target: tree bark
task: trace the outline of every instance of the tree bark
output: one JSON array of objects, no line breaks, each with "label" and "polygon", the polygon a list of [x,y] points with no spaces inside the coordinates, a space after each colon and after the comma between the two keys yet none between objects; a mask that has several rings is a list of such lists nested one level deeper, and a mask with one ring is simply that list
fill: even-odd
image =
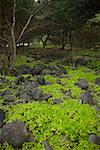
[{"label": "tree bark", "polygon": [[16,18],[16,14],[15,16],[16,10],[16,0],[14,0],[13,11],[13,20],[11,30],[12,42],[13,56],[13,63],[14,63],[16,56],[16,45],[15,34],[15,30]]}]

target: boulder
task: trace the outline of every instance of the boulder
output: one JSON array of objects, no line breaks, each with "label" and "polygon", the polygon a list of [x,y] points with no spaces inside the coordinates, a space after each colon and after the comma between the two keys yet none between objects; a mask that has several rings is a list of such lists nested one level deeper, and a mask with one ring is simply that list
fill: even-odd
[{"label": "boulder", "polygon": [[89,137],[89,142],[99,145],[100,145],[100,136],[94,135],[96,134],[91,134]]},{"label": "boulder", "polygon": [[31,99],[37,100],[41,100],[42,92],[40,89],[34,89],[30,94],[30,96],[33,98]]},{"label": "boulder", "polygon": [[94,105],[93,98],[93,96],[89,93],[91,92],[87,91],[83,93],[82,92],[80,99],[80,101],[83,103],[81,104],[85,104]]},{"label": "boulder", "polygon": [[7,141],[9,145],[11,145],[15,148],[21,147],[22,144],[26,141],[27,135],[27,130],[25,125],[24,122],[22,122],[14,121],[14,122],[6,124],[6,126],[5,124],[1,130],[1,138],[2,142],[3,142]]},{"label": "boulder", "polygon": [[3,122],[5,118],[5,113],[1,108],[0,111],[0,129],[3,125]]},{"label": "boulder", "polygon": [[89,86],[87,81],[84,79],[79,79],[77,83],[74,84],[76,85],[80,88],[85,90],[88,89]]}]

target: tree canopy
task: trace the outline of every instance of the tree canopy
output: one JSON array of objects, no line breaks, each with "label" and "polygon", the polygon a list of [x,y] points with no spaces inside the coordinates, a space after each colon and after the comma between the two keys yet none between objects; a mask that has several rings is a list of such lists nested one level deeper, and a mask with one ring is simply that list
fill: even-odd
[{"label": "tree canopy", "polygon": [[[4,0],[6,1],[0,0],[0,44],[1,48],[5,51],[3,47],[9,47],[9,52],[11,52],[15,58],[16,56],[16,44],[20,42],[31,41],[36,37],[37,37],[43,41],[43,36],[47,36],[49,40],[54,41],[51,39],[55,39],[52,37],[55,37],[61,41],[62,49],[66,44],[66,40],[69,36],[70,45],[71,43],[71,35],[73,31],[76,31],[83,27],[87,24],[88,20],[90,20],[95,17],[95,20],[98,20],[98,16],[100,9],[100,1],[98,0],[9,0]],[[92,21],[93,22],[94,18]]]}]

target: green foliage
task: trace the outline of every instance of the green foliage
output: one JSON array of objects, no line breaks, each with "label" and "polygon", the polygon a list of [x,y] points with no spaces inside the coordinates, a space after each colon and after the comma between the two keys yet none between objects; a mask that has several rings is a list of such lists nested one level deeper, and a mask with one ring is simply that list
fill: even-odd
[{"label": "green foliage", "polygon": [[6,142],[5,143],[4,142],[2,146],[0,143],[0,150],[14,150],[14,148]]},{"label": "green foliage", "polygon": [[25,142],[23,145],[22,150],[44,150],[42,145],[40,143],[30,142]]},{"label": "green foliage", "polygon": [[75,70],[69,69],[68,72],[69,77],[70,76],[75,80],[77,80],[79,78],[83,78],[87,80],[89,82],[93,82],[95,80],[96,76],[94,71],[86,67],[77,67],[77,69]]},{"label": "green foliage", "polygon": [[93,61],[90,66],[94,68],[99,71],[100,71],[100,61]]},{"label": "green foliage", "polygon": [[[58,98],[64,99],[65,98],[64,93],[61,92],[61,90],[64,90],[65,92],[70,91],[71,93],[71,97],[75,99],[79,99],[80,98],[80,94],[84,91],[79,88],[80,87],[75,86],[75,84],[79,78],[82,78],[88,81],[89,87],[95,90],[93,90],[96,95],[97,95],[97,94],[99,90],[97,85],[96,87],[95,83],[93,87],[93,84],[94,80],[99,76],[95,75],[95,72],[88,68],[84,67],[79,67],[75,70],[72,70],[70,67],[66,66],[65,65],[65,69],[66,69],[68,73],[65,77],[61,78],[54,77],[50,75],[45,75],[45,79],[48,83],[49,82],[53,84],[47,86],[45,85],[41,86],[41,88],[45,94],[46,93],[53,95],[51,96],[53,97],[49,99],[53,99]],[[55,83],[58,79],[60,82],[59,84]]]},{"label": "green foliage", "polygon": [[29,65],[27,66],[32,66],[34,64],[32,63],[28,63],[26,62],[28,58],[25,56],[17,56],[15,61],[14,65],[17,66],[24,64]]},{"label": "green foliage", "polygon": [[100,12],[96,14],[95,17],[94,17],[91,19],[90,20],[91,23],[96,23],[100,24]]},{"label": "green foliage", "polygon": [[25,143],[23,146],[23,150],[25,150],[28,148],[31,150],[42,150],[42,147],[41,142],[46,139],[47,139],[54,150],[67,150],[67,149],[71,150],[80,149],[82,146],[87,150],[89,147],[94,150],[98,150],[98,146],[94,145],[90,145],[88,141],[88,137],[91,132],[95,133],[99,132],[95,129],[97,128],[96,121],[96,113],[94,109],[89,107],[88,105],[82,105],[74,100],[67,100],[66,98],[66,100],[63,104],[59,105],[49,105],[45,103],[36,102],[25,104],[19,104],[15,106],[9,107],[11,108],[5,108],[7,109],[6,122],[10,122],[14,120],[18,120],[23,121],[26,123],[28,129],[33,132],[34,138],[35,141],[30,143]]},{"label": "green foliage", "polygon": [[81,56],[79,57],[84,56],[93,57],[94,56],[95,57],[100,55],[100,51],[94,51],[90,49],[78,50],[76,48],[75,52],[75,56]]},{"label": "green foliage", "polygon": [[47,83],[48,82],[54,83],[57,79],[58,78],[51,76],[53,75],[46,74],[48,75],[44,75],[46,76],[44,77]]},{"label": "green foliage", "polygon": [[[99,146],[92,144],[88,142],[88,137],[90,133],[95,133],[99,135],[100,133],[100,129],[99,122],[100,118],[98,113],[96,117],[96,113],[95,110],[91,107],[85,104],[85,105],[80,104],[78,101],[80,97],[81,92],[83,92],[79,87],[75,86],[75,84],[79,78],[82,78],[87,80],[89,85],[89,89],[90,91],[91,89],[94,100],[98,101],[98,105],[100,105],[99,102],[99,95],[100,87],[94,82],[97,77],[100,77],[100,75],[96,75],[94,70],[93,72],[93,70],[86,67],[78,67],[74,70],[72,70],[72,68],[68,66],[64,66],[67,72],[67,74],[62,75],[62,78],[53,76],[53,75],[48,74],[48,69],[45,76],[44,74],[45,81],[52,83],[49,85],[41,85],[40,87],[43,91],[44,93],[51,94],[52,98],[49,99],[49,103],[45,102],[33,102],[26,104],[19,104],[15,106],[6,107],[2,107],[7,111],[6,118],[6,123],[15,120],[24,121],[28,129],[33,132],[34,138],[34,142],[25,142],[22,147],[22,150],[44,150],[42,143],[43,140],[47,139],[49,143],[53,148],[53,150],[90,150],[98,150]],[[13,81],[16,77],[9,76],[5,76],[7,80],[7,83],[3,83],[3,87],[0,90],[1,91],[5,91],[3,90],[8,89],[10,90],[12,95],[16,95],[15,94],[17,90],[10,88],[8,83],[11,82],[11,85],[14,85]],[[32,61],[32,63],[26,63],[27,57],[21,56],[22,57],[17,57],[17,61],[14,66],[17,66],[23,64],[28,64],[26,65],[33,66],[39,64],[39,65],[43,63],[42,61]],[[0,144],[0,149],[3,150],[13,150],[13,148],[6,143],[4,143],[2,147]],[[62,99],[64,102],[58,105],[51,105],[52,101],[57,98],[58,99]],[[49,62],[45,65],[48,66],[56,66],[60,64],[60,61],[56,60],[55,61]],[[72,95],[65,97],[65,93],[69,91],[70,91]],[[37,76],[30,77],[34,80],[37,79]],[[2,103],[4,99],[0,99],[0,103]],[[29,76],[26,74],[27,75],[22,75],[25,77]],[[58,80],[60,82],[55,82]],[[99,64],[99,62],[95,65]],[[21,84],[20,87],[21,89]]]},{"label": "green foliage", "polygon": [[46,86],[41,86],[41,90],[42,89],[44,93],[51,94],[53,98],[49,98],[52,99],[58,98],[63,99],[64,97],[63,92],[62,94],[60,90],[63,88],[60,84],[55,84],[54,82],[54,84]]}]

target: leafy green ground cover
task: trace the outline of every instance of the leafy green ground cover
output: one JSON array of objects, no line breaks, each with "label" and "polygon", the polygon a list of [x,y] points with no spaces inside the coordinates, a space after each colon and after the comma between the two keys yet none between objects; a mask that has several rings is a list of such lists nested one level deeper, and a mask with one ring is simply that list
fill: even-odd
[{"label": "leafy green ground cover", "polygon": [[[80,103],[79,102],[80,94],[85,91],[83,89],[82,91],[79,87],[75,86],[75,84],[79,78],[82,78],[87,80],[94,99],[98,104],[98,106],[100,106],[99,101],[100,96],[99,94],[100,90],[100,86],[96,85],[94,81],[95,81],[95,79],[100,77],[100,75],[96,74],[95,70],[91,69],[86,66],[82,67],[78,67],[74,70],[69,66],[63,64],[63,67],[66,69],[67,73],[62,75],[63,77],[62,78],[52,75],[47,72],[44,76],[46,82],[50,82],[52,84],[48,85],[41,85],[40,88],[44,93],[51,94],[53,98],[49,98],[49,102],[33,102],[35,101],[23,104],[18,104],[14,106],[12,105],[9,107],[2,106],[2,107],[6,112],[7,110],[5,122],[7,123],[12,121],[15,120],[24,121],[30,131],[32,131],[34,137],[34,141],[32,142],[27,142],[23,144],[22,149],[23,150],[44,150],[43,146],[42,141],[46,139],[49,143],[52,146],[53,150],[98,150],[100,147],[94,144],[92,144],[88,142],[88,138],[89,134],[93,133],[100,134],[100,127],[98,121],[99,123],[100,118],[98,117],[94,108],[89,106],[90,105],[84,105]],[[43,64],[47,66],[55,66],[62,65],[62,62],[59,60],[51,61],[47,61],[49,62],[45,64],[45,62],[38,60],[34,61],[33,59],[31,62],[26,62],[27,58],[24,56],[20,56],[22,57],[17,57],[16,60],[15,66],[22,65],[20,64],[25,64],[29,66],[38,66],[39,64]],[[10,88],[7,84],[3,84],[1,89],[0,90],[0,91],[4,91],[7,87],[15,97],[16,94],[16,89]],[[2,150],[13,150],[13,147],[9,145],[5,142],[0,148]],[[57,98],[63,100],[63,103],[56,105],[52,105],[52,101]],[[9,82],[13,82],[15,78],[16,77],[10,76],[6,76],[6,78]],[[66,97],[65,96],[63,92],[60,91],[71,91],[71,95]],[[97,62],[93,62],[93,63],[98,69],[96,70],[100,70],[99,66],[100,64],[98,60]],[[0,103],[2,103],[3,99],[0,99]],[[24,75],[22,76],[26,77],[29,75]],[[37,78],[35,77],[31,76],[31,78]]]},{"label": "leafy green ground cover", "polygon": [[23,121],[26,123],[28,129],[33,132],[35,142],[31,143],[25,143],[23,146],[23,150],[30,149],[38,149],[42,150],[42,144],[41,144],[44,139],[48,139],[49,142],[52,146],[54,150],[65,150],[70,149],[68,150],[75,149],[86,149],[84,150],[92,149],[99,149],[97,148],[99,147],[94,144],[90,144],[87,140],[90,133],[97,133],[96,117],[96,113],[94,109],[89,107],[88,105],[82,105],[76,101],[74,100],[70,100],[66,99],[64,103],[60,105],[52,105],[44,103],[36,102],[25,104],[20,104],[16,106],[14,106],[8,109],[8,112],[6,118],[6,122],[10,122],[14,120],[18,120]]}]

